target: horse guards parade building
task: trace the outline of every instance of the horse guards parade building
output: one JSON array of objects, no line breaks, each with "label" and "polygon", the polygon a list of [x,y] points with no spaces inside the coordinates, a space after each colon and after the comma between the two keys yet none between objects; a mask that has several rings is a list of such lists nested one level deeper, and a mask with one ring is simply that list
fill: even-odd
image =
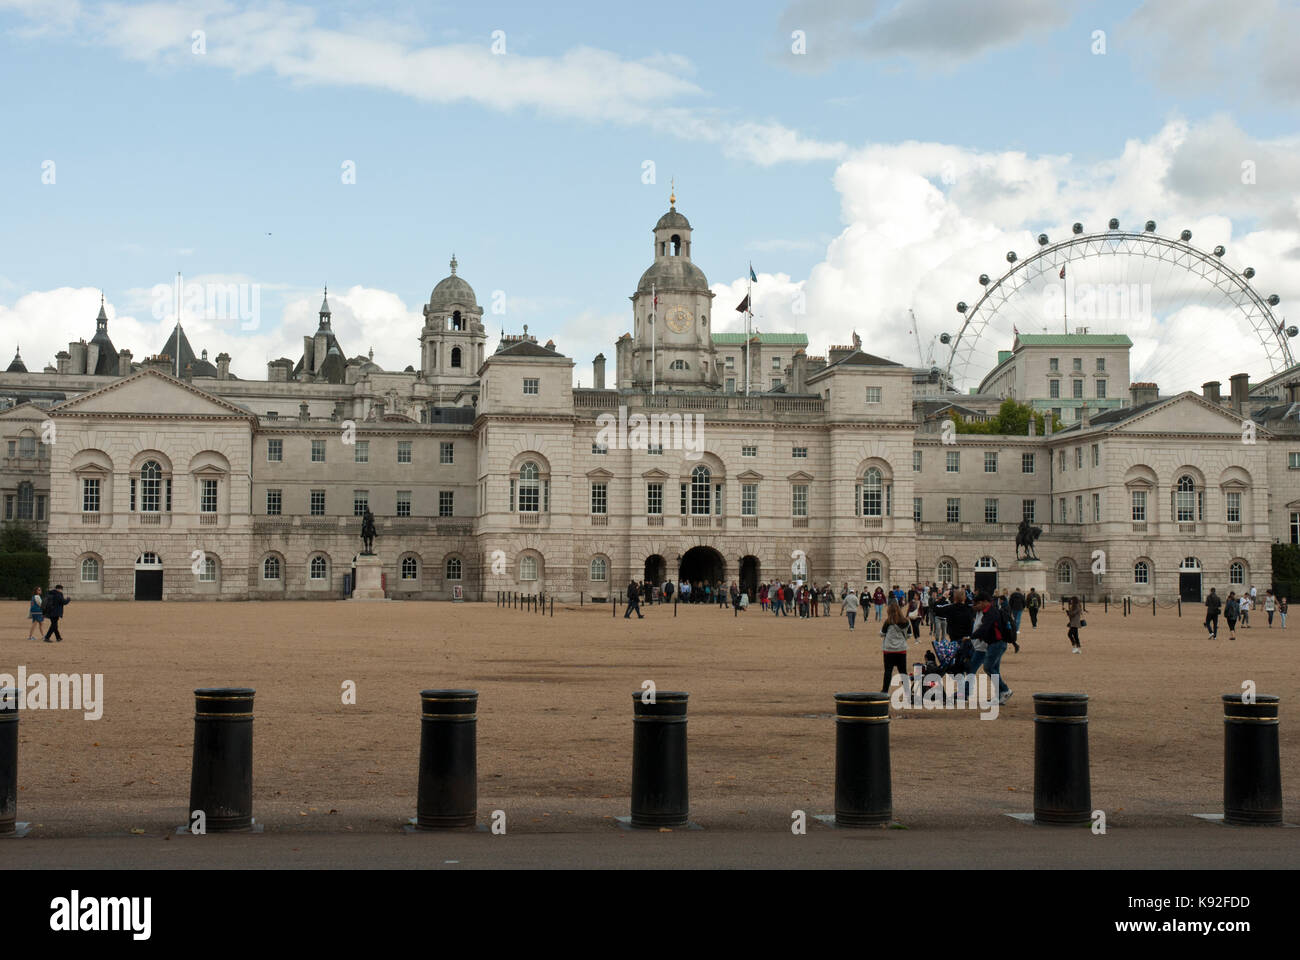
[{"label": "horse guards parade building", "polygon": [[[227,354],[196,356],[178,323],[159,354],[139,361],[112,345],[102,304],[92,340],[72,343],[42,372],[29,372],[19,355],[0,377],[3,521],[30,524],[48,545],[52,578],[80,597],[159,599],[341,598],[355,565],[363,514],[373,511],[388,598],[489,600],[499,591],[608,599],[631,580],[735,580],[752,593],[759,582],[798,577],[858,587],[944,580],[996,589],[1036,586],[1049,594],[1170,599],[1271,583],[1271,544],[1300,538],[1300,368],[1254,384],[1236,373],[1226,397],[1215,382],[1196,392],[1162,395],[1155,384],[1129,382],[1129,338],[1113,334],[1019,334],[975,393],[954,393],[938,369],[901,364],[863,351],[860,339],[809,357],[805,334],[715,333],[714,295],[692,256],[692,229],[674,201],[653,229],[653,260],[632,294],[632,331],[617,338],[612,383],[602,354],[594,357],[591,388],[574,388],[574,360],[530,334],[504,335],[489,356],[482,308],[454,261],[423,309],[419,367],[387,372],[365,355],[347,358],[332,329],[327,294],[299,360],[273,360],[263,380],[234,377]],[[1059,416],[1062,428],[1021,436],[953,433],[953,419],[988,420],[1006,396]],[[1014,536],[1023,518],[1041,529],[1037,562],[1018,560]]]}]

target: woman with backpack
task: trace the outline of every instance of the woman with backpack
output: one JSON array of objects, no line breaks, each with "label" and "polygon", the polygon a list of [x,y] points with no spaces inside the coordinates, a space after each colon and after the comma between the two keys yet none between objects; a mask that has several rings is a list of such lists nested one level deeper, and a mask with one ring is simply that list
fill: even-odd
[{"label": "woman with backpack", "polygon": [[1235,640],[1235,628],[1240,616],[1241,608],[1241,600],[1235,596],[1235,592],[1230,591],[1224,606],[1224,616],[1229,628],[1229,640]]},{"label": "woman with backpack", "polygon": [[30,625],[28,639],[36,639],[33,631],[39,631],[40,639],[44,639],[44,630],[42,626],[44,620],[42,591],[40,587],[36,586],[30,603],[29,612]]},{"label": "woman with backpack", "polygon": [[1038,614],[1041,604],[1041,595],[1037,594],[1035,588],[1031,587],[1030,591],[1025,602],[1031,621],[1031,628],[1036,630],[1037,624]]},{"label": "woman with backpack", "polygon": [[890,688],[890,681],[895,669],[903,676],[905,683],[907,676],[907,657],[908,639],[911,632],[907,615],[896,600],[889,602],[881,632],[884,664],[884,677],[882,691],[888,693]]},{"label": "woman with backpack", "polygon": [[1078,596],[1070,598],[1067,611],[1068,619],[1068,626],[1067,635],[1072,645],[1072,653],[1077,654],[1081,653],[1079,629],[1082,625],[1082,607]]},{"label": "woman with backpack", "polygon": [[850,631],[854,630],[855,619],[860,605],[858,594],[850,588],[842,600],[841,607],[842,613],[847,616]]}]

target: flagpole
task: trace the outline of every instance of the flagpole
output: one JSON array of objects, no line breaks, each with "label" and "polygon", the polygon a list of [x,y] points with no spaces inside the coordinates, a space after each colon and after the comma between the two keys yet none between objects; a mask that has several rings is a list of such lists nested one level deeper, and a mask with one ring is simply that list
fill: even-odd
[{"label": "flagpole", "polygon": [[[745,363],[746,367],[745,390],[746,397],[750,396],[750,368],[751,364],[750,355],[750,319],[752,315],[752,280],[747,280],[747,291],[745,321]],[[752,278],[752,261],[750,265],[750,275]]]},{"label": "flagpole", "polygon": [[650,315],[650,320],[652,347],[652,361],[651,370],[652,376],[651,395],[655,395],[655,388],[656,384],[655,380],[656,370],[655,363],[656,349],[655,310],[657,303],[657,297],[655,285],[652,281],[652,307]]},{"label": "flagpole", "polygon": [[176,326],[176,342],[175,375],[176,379],[180,379],[179,349],[180,345],[181,317],[181,306],[183,294],[183,281],[181,272],[177,272],[177,303]]}]

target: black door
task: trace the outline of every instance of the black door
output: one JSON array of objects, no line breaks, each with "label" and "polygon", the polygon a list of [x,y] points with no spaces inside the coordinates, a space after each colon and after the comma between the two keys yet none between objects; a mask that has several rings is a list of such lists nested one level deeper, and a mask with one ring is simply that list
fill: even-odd
[{"label": "black door", "polygon": [[1184,602],[1201,602],[1201,572],[1180,572],[1179,578],[1180,596]]},{"label": "black door", "polygon": [[997,573],[994,571],[976,572],[974,576],[974,585],[976,593],[994,593],[997,587]]},{"label": "black door", "polygon": [[740,578],[739,589],[748,595],[750,602],[757,601],[760,572],[760,563],[757,557],[751,556],[742,557],[740,568]]},{"label": "black door", "polygon": [[134,599],[146,601],[161,601],[163,593],[163,570],[135,570],[135,588]]}]

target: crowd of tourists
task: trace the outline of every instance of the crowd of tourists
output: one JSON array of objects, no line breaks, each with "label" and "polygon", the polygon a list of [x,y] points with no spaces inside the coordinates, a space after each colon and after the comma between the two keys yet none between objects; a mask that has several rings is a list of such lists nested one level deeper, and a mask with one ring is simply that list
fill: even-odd
[{"label": "crowd of tourists", "polygon": [[1206,611],[1205,626],[1210,639],[1217,639],[1220,614],[1228,624],[1229,640],[1236,640],[1236,627],[1251,628],[1251,612],[1261,609],[1267,618],[1267,628],[1272,628],[1275,615],[1280,618],[1280,628],[1285,628],[1288,606],[1288,597],[1275,595],[1272,589],[1266,590],[1264,596],[1260,598],[1256,587],[1253,585],[1239,595],[1231,590],[1225,600],[1218,595],[1215,587],[1211,589],[1205,601]]}]

